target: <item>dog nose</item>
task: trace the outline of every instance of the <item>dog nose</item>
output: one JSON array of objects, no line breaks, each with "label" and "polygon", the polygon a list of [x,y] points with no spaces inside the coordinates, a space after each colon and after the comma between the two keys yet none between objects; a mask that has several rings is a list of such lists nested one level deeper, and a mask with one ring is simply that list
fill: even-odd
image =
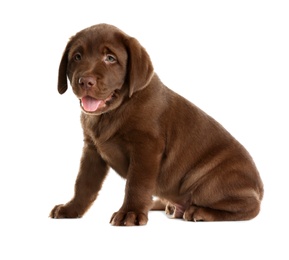
[{"label": "dog nose", "polygon": [[96,83],[96,78],[94,77],[88,76],[86,77],[80,77],[78,82],[80,87],[84,89],[88,89],[94,87],[95,87]]}]

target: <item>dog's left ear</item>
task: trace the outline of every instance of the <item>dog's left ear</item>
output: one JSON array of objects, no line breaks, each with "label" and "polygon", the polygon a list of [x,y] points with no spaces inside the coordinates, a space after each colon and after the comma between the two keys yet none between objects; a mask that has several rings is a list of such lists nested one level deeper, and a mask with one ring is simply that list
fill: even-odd
[{"label": "dog's left ear", "polygon": [[68,58],[68,54],[71,44],[71,39],[67,44],[60,62],[58,74],[58,92],[61,94],[65,93],[68,87],[67,82],[67,72]]},{"label": "dog's left ear", "polygon": [[126,45],[128,53],[128,70],[129,94],[129,98],[136,92],[145,88],[149,83],[154,75],[154,71],[152,63],[150,57],[146,51],[135,38],[131,37],[126,39]]}]

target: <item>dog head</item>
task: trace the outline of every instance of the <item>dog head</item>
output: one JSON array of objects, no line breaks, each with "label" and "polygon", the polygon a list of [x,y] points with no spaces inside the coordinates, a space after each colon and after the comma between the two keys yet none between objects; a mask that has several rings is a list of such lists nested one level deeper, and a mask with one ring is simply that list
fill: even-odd
[{"label": "dog head", "polygon": [[67,78],[68,77],[74,93],[80,101],[81,108],[85,113],[98,115],[107,112],[116,108],[121,104],[125,97],[132,97],[134,93],[143,89],[148,85],[154,73],[152,64],[148,54],[135,38],[130,37],[120,30],[113,26],[105,24],[99,24],[80,31],[71,38],[66,47],[61,60],[59,68],[58,81],[58,90],[60,94],[65,93],[68,87]]}]

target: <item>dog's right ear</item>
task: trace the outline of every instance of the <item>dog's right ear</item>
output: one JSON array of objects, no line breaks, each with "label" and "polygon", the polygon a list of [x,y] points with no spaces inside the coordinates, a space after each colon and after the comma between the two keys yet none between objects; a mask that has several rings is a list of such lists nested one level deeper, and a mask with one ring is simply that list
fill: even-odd
[{"label": "dog's right ear", "polygon": [[61,94],[65,93],[68,87],[67,82],[67,73],[68,57],[68,53],[71,46],[71,39],[67,44],[67,45],[64,51],[62,58],[60,62],[58,74],[58,92]]}]

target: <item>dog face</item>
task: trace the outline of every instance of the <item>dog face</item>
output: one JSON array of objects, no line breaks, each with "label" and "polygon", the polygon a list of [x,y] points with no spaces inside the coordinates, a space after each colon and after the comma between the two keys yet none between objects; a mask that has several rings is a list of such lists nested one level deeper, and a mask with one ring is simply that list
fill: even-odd
[{"label": "dog face", "polygon": [[90,114],[100,115],[116,108],[120,105],[125,97],[131,97],[137,91],[142,89],[148,85],[153,75],[153,67],[150,59],[147,53],[137,40],[127,35],[112,25],[100,24],[91,27],[81,31],[71,38],[66,47],[59,66],[58,87],[59,94],[63,94],[67,89],[67,76],[71,84],[74,93],[80,101],[80,105],[83,112]]}]

